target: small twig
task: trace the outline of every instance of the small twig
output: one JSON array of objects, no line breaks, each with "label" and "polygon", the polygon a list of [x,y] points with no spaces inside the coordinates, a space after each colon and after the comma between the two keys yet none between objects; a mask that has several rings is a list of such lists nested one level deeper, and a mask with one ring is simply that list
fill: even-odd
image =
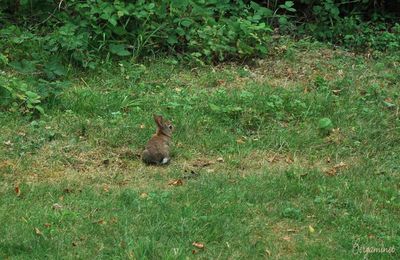
[{"label": "small twig", "polygon": [[59,11],[61,8],[61,6],[64,0],[60,0],[58,7]]}]

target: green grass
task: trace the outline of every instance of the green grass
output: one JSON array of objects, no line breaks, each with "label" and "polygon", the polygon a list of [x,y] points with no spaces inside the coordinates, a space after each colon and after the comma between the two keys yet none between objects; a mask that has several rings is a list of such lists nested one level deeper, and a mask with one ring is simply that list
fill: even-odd
[{"label": "green grass", "polygon": [[[276,54],[247,66],[228,64],[212,67],[190,67],[177,64],[171,59],[153,60],[140,65],[126,63],[105,65],[94,73],[71,72],[72,86],[46,109],[47,115],[34,120],[9,112],[0,112],[0,258],[11,259],[75,258],[86,259],[136,259],[217,258],[221,259],[280,258],[363,258],[365,253],[354,254],[353,246],[395,248],[395,253],[372,253],[367,256],[374,259],[398,259],[400,255],[400,129],[399,110],[400,54],[379,54],[373,59],[315,44],[298,42],[275,50]],[[161,113],[176,125],[172,163],[166,167],[144,166],[137,156],[155,129],[152,113]],[[326,136],[318,125],[321,118],[330,118],[335,129]],[[180,179],[192,171],[199,173],[199,178],[183,179],[183,186],[168,185],[171,180]],[[204,243],[205,249],[194,248],[193,242]],[[19,187],[20,193],[16,194],[15,187]]]}]

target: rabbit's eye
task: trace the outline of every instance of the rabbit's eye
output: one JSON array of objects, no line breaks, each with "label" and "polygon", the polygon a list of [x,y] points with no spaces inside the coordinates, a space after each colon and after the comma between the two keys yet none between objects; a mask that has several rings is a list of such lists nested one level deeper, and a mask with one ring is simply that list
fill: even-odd
[{"label": "rabbit's eye", "polygon": [[171,125],[169,125],[168,128],[171,129],[174,127]]}]

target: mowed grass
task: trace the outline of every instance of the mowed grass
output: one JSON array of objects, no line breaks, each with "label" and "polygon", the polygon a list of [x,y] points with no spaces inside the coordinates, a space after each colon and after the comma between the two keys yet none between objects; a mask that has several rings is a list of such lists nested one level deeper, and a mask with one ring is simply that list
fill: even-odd
[{"label": "mowed grass", "polygon": [[[371,57],[329,48],[318,44],[288,42],[267,59],[255,61],[249,65],[228,64],[202,67],[182,65],[169,57],[139,65],[126,62],[101,67],[94,73],[71,73],[72,86],[46,109],[47,115],[34,120],[11,113],[0,113],[0,258],[11,259],[75,258],[86,259],[177,259],[189,258],[220,259],[287,258],[346,258],[398,259],[400,255],[400,123],[399,117],[400,54],[375,54]],[[175,123],[173,162],[167,167],[144,166],[139,158],[140,152],[155,129],[152,113],[161,114]],[[319,129],[319,121],[329,117],[334,127],[328,135]],[[365,253],[367,248],[395,248],[389,253]],[[204,243],[204,250],[193,247],[192,242]],[[182,180],[183,185],[169,185],[176,180]]]}]

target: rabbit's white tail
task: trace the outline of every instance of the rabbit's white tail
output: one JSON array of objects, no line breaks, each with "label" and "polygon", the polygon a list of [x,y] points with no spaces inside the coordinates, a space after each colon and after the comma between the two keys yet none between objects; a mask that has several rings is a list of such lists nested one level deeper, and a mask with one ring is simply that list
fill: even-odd
[{"label": "rabbit's white tail", "polygon": [[161,164],[167,164],[169,161],[171,159],[166,157],[162,159],[164,160],[161,161]]}]

